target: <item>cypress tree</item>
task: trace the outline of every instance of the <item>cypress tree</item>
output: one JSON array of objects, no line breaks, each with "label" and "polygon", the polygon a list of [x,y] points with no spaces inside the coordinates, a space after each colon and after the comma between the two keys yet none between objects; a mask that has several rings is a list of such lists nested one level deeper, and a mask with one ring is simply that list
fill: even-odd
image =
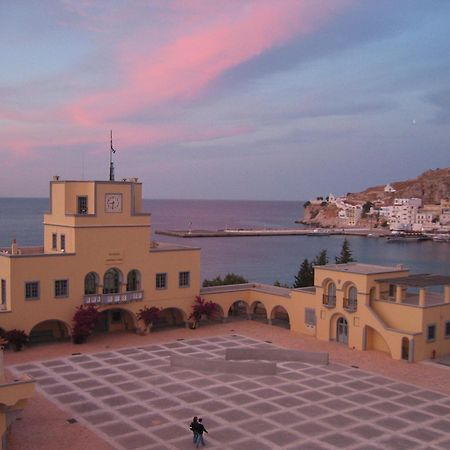
[{"label": "cypress tree", "polygon": [[312,264],[307,260],[309,259],[304,259],[300,266],[299,270],[295,278],[293,288],[297,288],[304,287],[313,286],[314,282],[314,274]]},{"label": "cypress tree", "polygon": [[348,240],[345,238],[342,245],[341,251],[339,256],[335,257],[335,260],[336,264],[343,264],[356,261],[352,258],[352,254]]}]

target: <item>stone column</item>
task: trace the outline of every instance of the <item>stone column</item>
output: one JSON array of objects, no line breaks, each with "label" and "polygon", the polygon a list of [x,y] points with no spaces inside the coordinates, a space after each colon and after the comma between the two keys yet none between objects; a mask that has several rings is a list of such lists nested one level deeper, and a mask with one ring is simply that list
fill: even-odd
[{"label": "stone column", "polygon": [[450,303],[450,285],[445,285],[444,288],[444,299],[445,303]]},{"label": "stone column", "polygon": [[409,349],[408,362],[413,363],[414,361],[414,338],[411,338],[409,341]]},{"label": "stone column", "polygon": [[424,307],[426,303],[425,304],[426,293],[425,288],[420,288],[419,293],[419,306],[420,306]]},{"label": "stone column", "polygon": [[402,301],[403,289],[401,285],[396,285],[395,299],[396,303],[401,303]]}]

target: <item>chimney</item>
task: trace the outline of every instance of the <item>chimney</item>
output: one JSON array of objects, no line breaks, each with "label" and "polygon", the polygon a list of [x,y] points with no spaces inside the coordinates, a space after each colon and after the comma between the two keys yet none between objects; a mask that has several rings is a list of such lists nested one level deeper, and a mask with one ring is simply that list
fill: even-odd
[{"label": "chimney", "polygon": [[59,175],[54,175],[53,177],[53,181],[59,181],[60,178]]}]

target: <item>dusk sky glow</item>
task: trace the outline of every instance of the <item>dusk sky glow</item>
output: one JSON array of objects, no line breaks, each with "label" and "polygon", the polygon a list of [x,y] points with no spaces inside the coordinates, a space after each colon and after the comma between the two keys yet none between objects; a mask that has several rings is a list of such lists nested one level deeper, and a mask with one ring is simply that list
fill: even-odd
[{"label": "dusk sky glow", "polygon": [[320,195],[352,193],[370,186],[415,177],[427,169],[450,166],[450,1],[438,0],[64,0],[21,1],[5,0],[0,3],[0,43],[2,66],[0,73],[0,154],[1,160],[0,197],[48,196],[48,182],[56,173],[64,179],[108,179],[110,128],[114,133],[116,178],[137,177],[144,183],[144,198],[177,198],[303,200]]}]

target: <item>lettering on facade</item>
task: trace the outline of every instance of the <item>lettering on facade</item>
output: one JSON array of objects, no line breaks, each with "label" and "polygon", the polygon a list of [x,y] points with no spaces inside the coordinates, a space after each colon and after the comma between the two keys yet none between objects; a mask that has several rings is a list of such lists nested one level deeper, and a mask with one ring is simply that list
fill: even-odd
[{"label": "lettering on facade", "polygon": [[110,250],[107,255],[106,260],[105,258],[105,263],[109,265],[114,265],[121,264],[123,261],[123,251],[119,250]]}]

